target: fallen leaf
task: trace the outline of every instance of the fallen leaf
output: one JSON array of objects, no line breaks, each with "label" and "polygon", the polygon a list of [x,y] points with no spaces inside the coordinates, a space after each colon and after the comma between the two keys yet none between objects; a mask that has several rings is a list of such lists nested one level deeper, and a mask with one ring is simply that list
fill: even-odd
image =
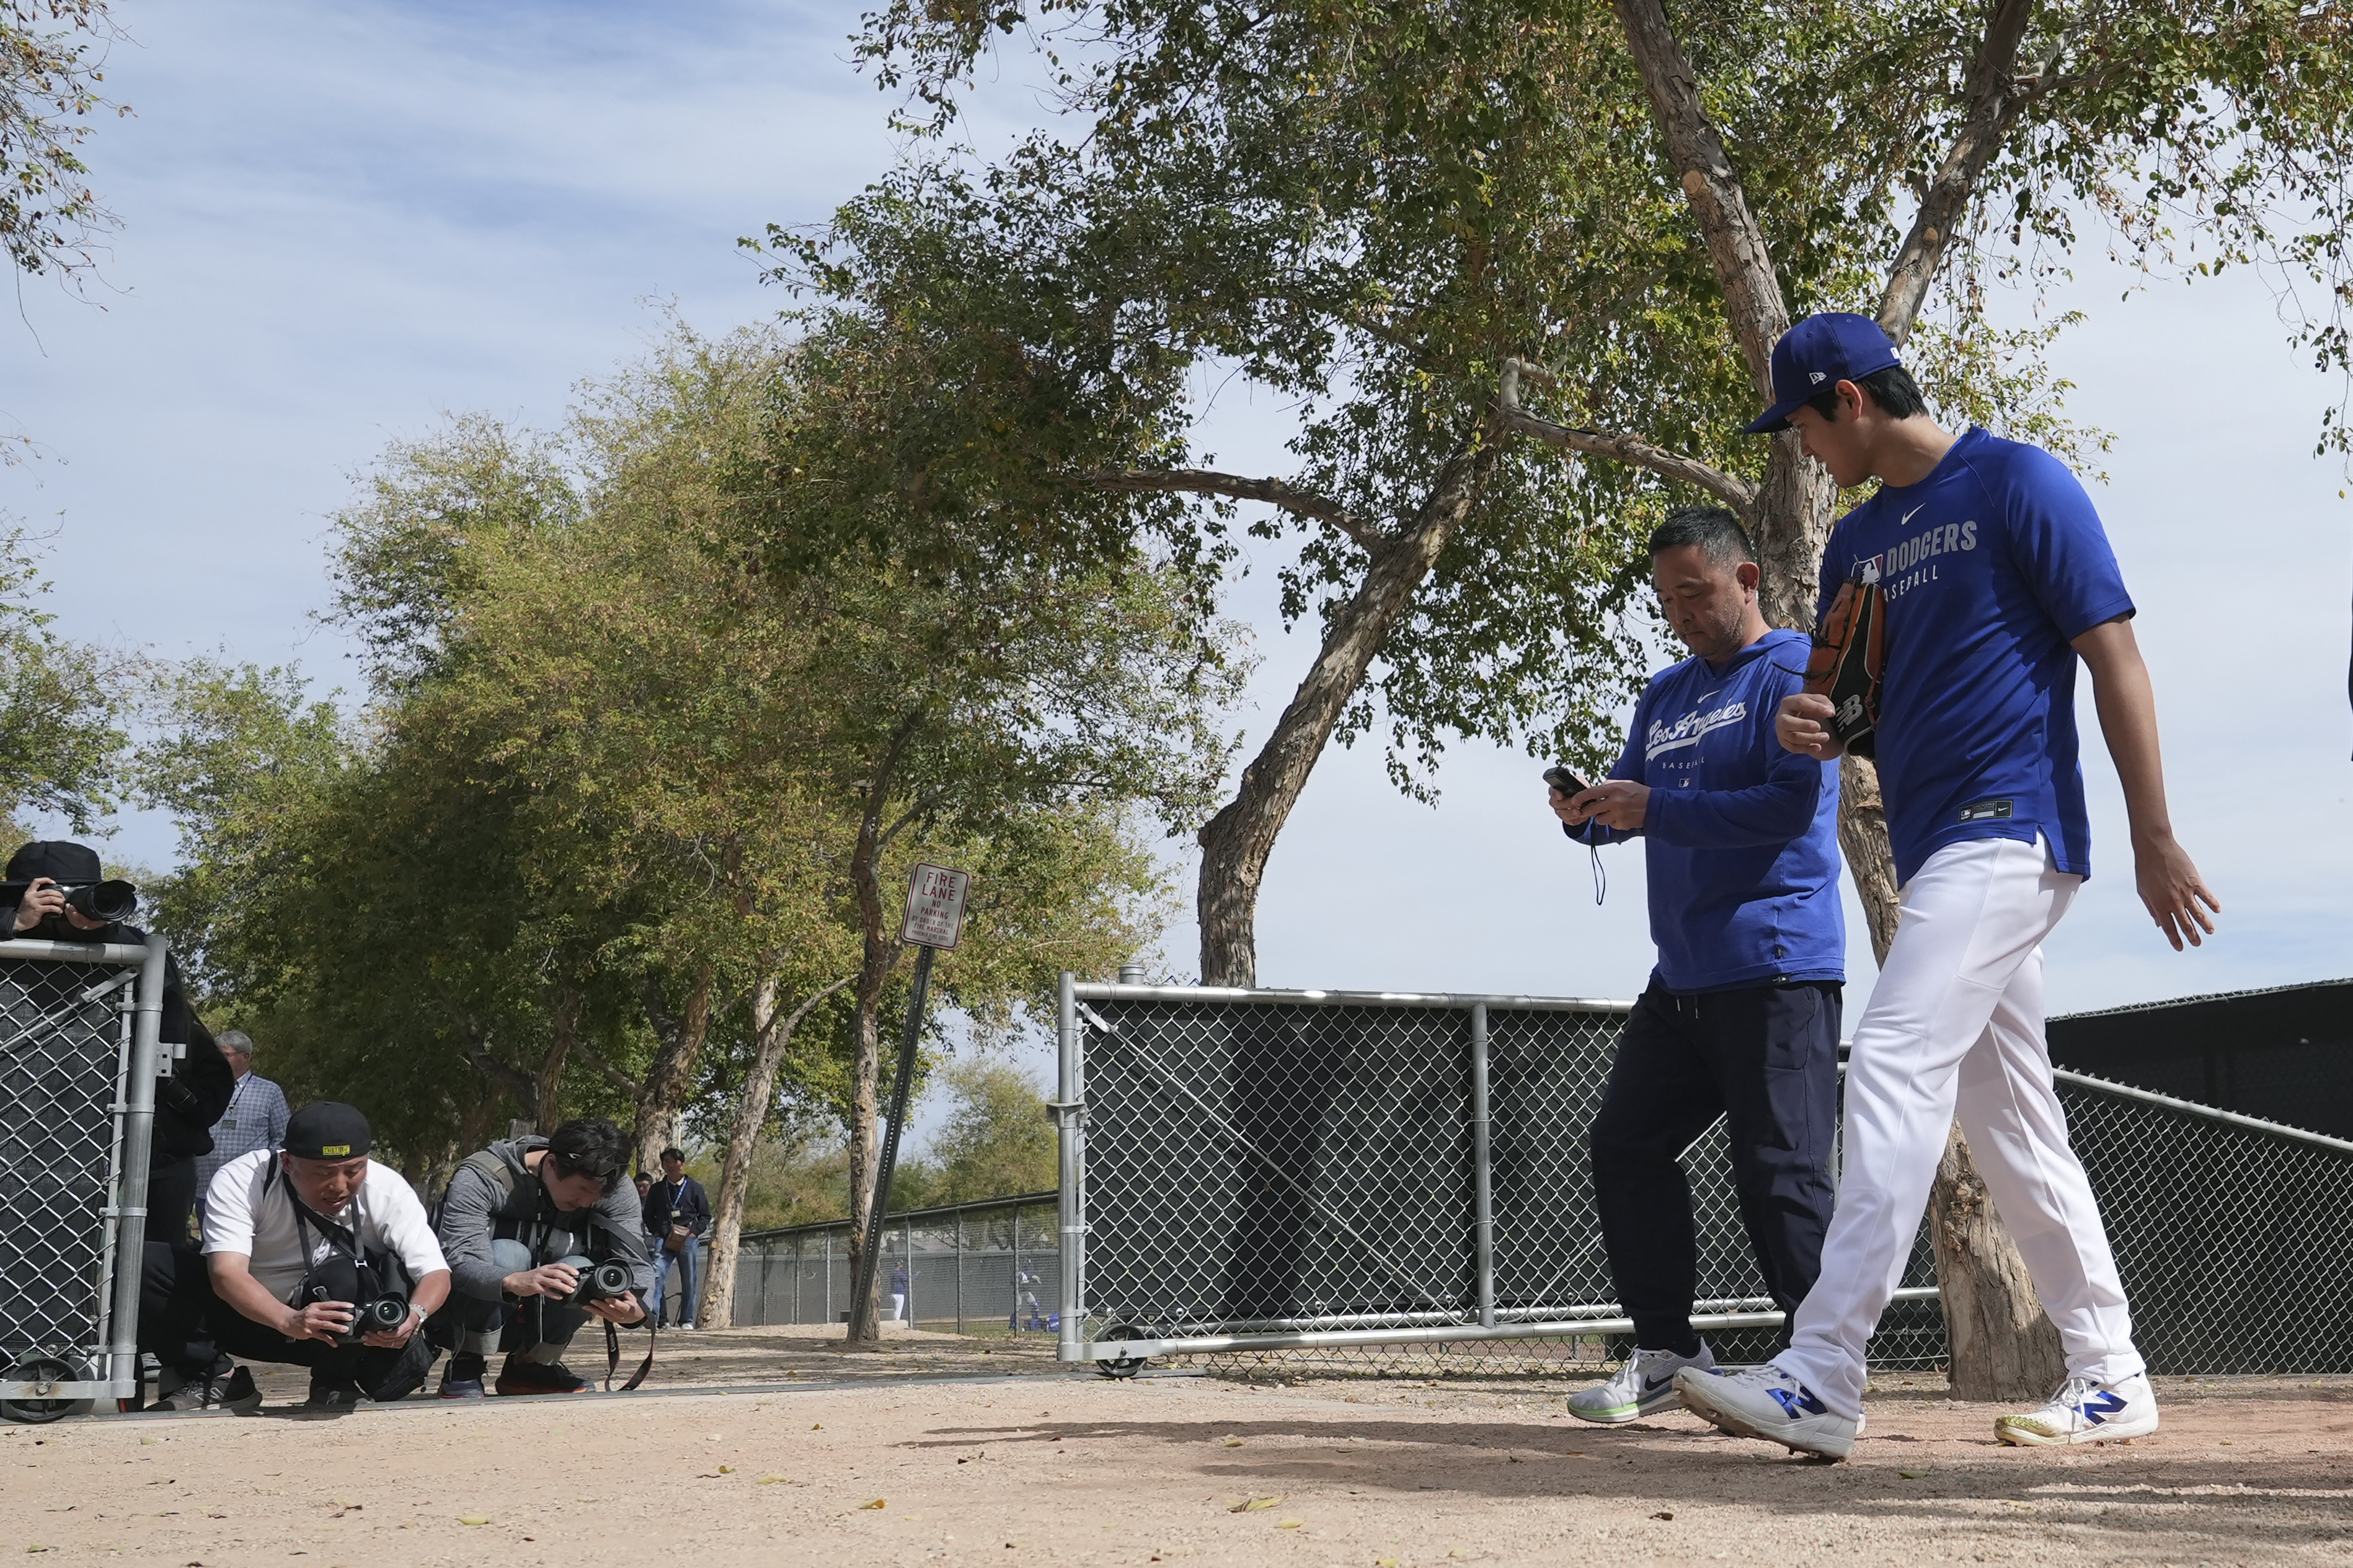
[{"label": "fallen leaf", "polygon": [[785,1481],[789,1478],[780,1473],[772,1473],[757,1477],[757,1484],[764,1485],[774,1484]]},{"label": "fallen leaf", "polygon": [[487,1516],[459,1516],[459,1521],[461,1524],[469,1526],[479,1526],[486,1524],[491,1521]]},{"label": "fallen leaf", "polygon": [[879,1498],[868,1503],[860,1505],[860,1510],[883,1510],[886,1505],[886,1500]]},{"label": "fallen leaf", "polygon": [[822,1430],[821,1423],[813,1423],[811,1430]]},{"label": "fallen leaf", "polygon": [[1651,1514],[1651,1518],[1662,1521],[1672,1521],[1675,1516],[1672,1511],[1663,1510]]},{"label": "fallen leaf", "polygon": [[718,1472],[723,1475],[734,1473],[734,1467],[723,1464],[718,1467]]},{"label": "fallen leaf", "polygon": [[1246,1500],[1228,1510],[1238,1513],[1261,1510],[1273,1507],[1283,1500],[1282,1494],[1261,1498]]},{"label": "fallen leaf", "polygon": [[27,1544],[25,1550],[29,1553],[46,1552],[53,1549],[46,1545],[37,1544]]},{"label": "fallen leaf", "polygon": [[1278,1522],[1278,1528],[1287,1530],[1301,1528],[1303,1521],[1297,1520],[1285,1520]]},{"label": "fallen leaf", "polygon": [[1923,1479],[1929,1475],[1930,1471],[1925,1468],[1916,1469],[1901,1469],[1898,1474],[1904,1479]]},{"label": "fallen leaf", "polygon": [[1244,1446],[1243,1441],[1238,1438],[1227,1438],[1224,1443],[1225,1447],[1237,1447]]},{"label": "fallen leaf", "polygon": [[160,1439],[151,1436],[142,1436],[140,1440],[141,1446],[159,1446]]}]

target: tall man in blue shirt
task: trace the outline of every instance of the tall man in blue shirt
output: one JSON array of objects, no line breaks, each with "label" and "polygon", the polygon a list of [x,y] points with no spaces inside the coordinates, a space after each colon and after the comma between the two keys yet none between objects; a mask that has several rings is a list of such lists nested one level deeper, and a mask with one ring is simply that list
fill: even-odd
[{"label": "tall man in blue shirt", "polygon": [[1736,520],[1722,508],[1693,508],[1671,515],[1648,545],[1666,618],[1694,655],[1651,679],[1635,710],[1625,751],[1605,782],[1551,805],[1571,835],[1591,844],[1643,837],[1657,968],[1629,1018],[1590,1139],[1597,1204],[1610,1266],[1637,1346],[1614,1379],[1571,1395],[1569,1413],[1588,1421],[1619,1424],[1674,1405],[1677,1371],[1715,1365],[1690,1321],[1696,1279],[1694,1220],[1681,1152],[1724,1116],[1742,1215],[1770,1296],[1790,1311],[1813,1286],[1833,1199],[1828,1161],[1834,1131],[1844,945],[1838,883],[1836,766],[1786,749],[1775,737],[1772,719],[1781,700],[1800,688],[1809,639],[1767,626],[1758,605],[1759,565]]},{"label": "tall man in blue shirt", "polygon": [[[1822,557],[1822,604],[1848,581],[1883,594],[1885,650],[1874,744],[1901,898],[1901,921],[1855,1039],[1847,1080],[1842,1173],[1819,1280],[1796,1316],[1791,1344],[1769,1365],[1738,1376],[1678,1375],[1685,1403],[1725,1429],[1836,1459],[1848,1454],[1859,1426],[1866,1342],[1897,1283],[1955,1116],[2062,1342],[2069,1375],[2043,1408],[1996,1421],[1996,1438],[2018,1446],[2098,1442],[2154,1432],[2158,1417],[2098,1207],[2067,1136],[2044,1037],[2041,948],[2089,871],[2087,817],[2073,711],[2077,658],[2091,668],[2099,721],[2124,788],[2141,900],[2174,947],[2199,943],[2220,906],[2173,836],[2167,812],[2152,689],[2131,628],[2134,609],[2098,517],[2078,480],[2052,455],[1973,428],[1957,438],[1938,427],[1883,332],[1865,317],[1830,313],[1792,327],[1771,356],[1776,401],[1751,431],[1794,426],[1842,489],[1878,478],[1879,490],[1837,522]],[[1777,731],[1790,750],[1829,759],[1841,751],[1829,699],[1805,692],[1783,700]]]}]

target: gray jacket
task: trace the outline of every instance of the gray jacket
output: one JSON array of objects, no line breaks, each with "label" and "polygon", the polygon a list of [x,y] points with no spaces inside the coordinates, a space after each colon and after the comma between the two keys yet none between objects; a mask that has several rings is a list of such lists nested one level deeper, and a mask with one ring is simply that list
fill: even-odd
[{"label": "gray jacket", "polygon": [[[482,1154],[460,1163],[442,1200],[436,1226],[457,1293],[480,1300],[500,1300],[506,1272],[491,1259],[491,1241],[504,1237],[530,1245],[542,1263],[573,1253],[628,1262],[634,1285],[641,1296],[651,1289],[652,1269],[634,1184],[625,1180],[590,1209],[564,1212],[554,1208],[537,1175],[524,1164],[524,1155],[547,1146],[544,1136],[494,1142]],[[503,1183],[476,1167],[478,1163],[498,1162],[507,1177]]]}]

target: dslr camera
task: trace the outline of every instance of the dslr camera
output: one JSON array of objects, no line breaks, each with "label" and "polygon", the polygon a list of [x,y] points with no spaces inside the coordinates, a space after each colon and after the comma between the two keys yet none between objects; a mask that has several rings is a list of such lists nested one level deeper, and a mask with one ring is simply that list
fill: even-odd
[{"label": "dslr camera", "polygon": [[570,1255],[554,1261],[575,1270],[578,1281],[574,1293],[556,1303],[565,1306],[576,1306],[594,1301],[614,1300],[632,1294],[632,1271],[628,1264],[614,1259],[596,1264],[582,1255]]},{"label": "dslr camera", "polygon": [[411,1315],[411,1304],[405,1296],[386,1293],[375,1297],[358,1307],[349,1328],[335,1338],[338,1346],[358,1343],[365,1334],[397,1331]]},{"label": "dslr camera", "polygon": [[[82,883],[56,883],[64,894],[66,906],[95,924],[109,924],[125,921],[137,911],[138,899],[134,883],[118,879]],[[0,882],[0,903],[21,904],[36,879]]]}]

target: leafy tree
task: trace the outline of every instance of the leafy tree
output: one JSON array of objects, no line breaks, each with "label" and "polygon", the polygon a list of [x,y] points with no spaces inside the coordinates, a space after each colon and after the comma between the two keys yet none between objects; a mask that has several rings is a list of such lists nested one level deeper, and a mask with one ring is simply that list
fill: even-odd
[{"label": "leafy tree", "polygon": [[956,1204],[1050,1190],[1059,1183],[1055,1131],[1039,1113],[1046,1093],[1028,1071],[1008,1062],[968,1057],[950,1066],[939,1078],[950,1099],[945,1119],[928,1143],[927,1159],[937,1173],[927,1199],[933,1204]]},{"label": "leafy tree", "polygon": [[63,638],[49,629],[55,618],[37,603],[47,589],[21,528],[0,531],[0,816],[16,825],[21,812],[60,815],[76,833],[88,833],[110,814],[121,790],[128,740],[121,724],[144,671],[144,662],[134,656],[116,656]]},{"label": "leafy tree", "polygon": [[101,97],[103,44],[120,37],[105,0],[8,0],[0,9],[0,241],[20,275],[49,274],[74,282],[95,269],[98,239],[119,223],[82,182],[89,172],[76,150],[90,134],[89,116],[101,108],[129,112]]}]

